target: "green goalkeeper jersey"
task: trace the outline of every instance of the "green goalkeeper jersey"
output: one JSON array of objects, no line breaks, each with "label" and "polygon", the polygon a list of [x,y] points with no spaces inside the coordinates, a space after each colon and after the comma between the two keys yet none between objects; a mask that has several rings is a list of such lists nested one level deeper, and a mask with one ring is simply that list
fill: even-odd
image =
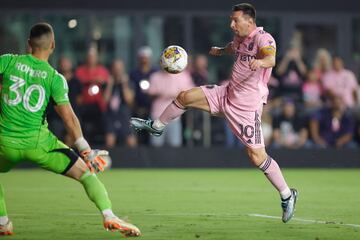
[{"label": "green goalkeeper jersey", "polygon": [[56,105],[69,103],[68,94],[68,86],[64,77],[60,74],[45,61],[40,60],[31,55],[17,55],[7,54],[0,56],[0,73],[3,77],[1,90],[0,111],[0,144],[11,148],[24,149],[36,148],[46,143],[47,139],[52,135],[47,128],[46,113],[46,109],[51,99]]}]

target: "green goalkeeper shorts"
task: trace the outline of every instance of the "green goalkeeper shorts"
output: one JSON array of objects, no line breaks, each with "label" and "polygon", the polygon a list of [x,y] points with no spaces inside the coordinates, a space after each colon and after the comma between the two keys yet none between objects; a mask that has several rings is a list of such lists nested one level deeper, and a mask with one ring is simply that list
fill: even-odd
[{"label": "green goalkeeper shorts", "polygon": [[27,161],[32,162],[44,169],[60,174],[65,174],[73,165],[79,157],[74,151],[51,134],[47,139],[45,143],[43,143],[34,149],[21,149],[13,148],[8,146],[0,145],[0,172],[7,172],[11,169],[17,164],[23,161]]}]

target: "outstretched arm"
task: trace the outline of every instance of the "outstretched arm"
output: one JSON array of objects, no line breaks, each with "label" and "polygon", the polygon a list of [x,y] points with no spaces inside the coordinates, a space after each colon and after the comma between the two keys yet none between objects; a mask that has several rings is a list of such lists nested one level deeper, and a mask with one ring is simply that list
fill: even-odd
[{"label": "outstretched arm", "polygon": [[232,46],[232,42],[228,43],[225,47],[215,47],[215,46],[210,49],[209,54],[213,56],[221,56],[225,54],[229,54],[230,55],[234,53],[233,50]]}]

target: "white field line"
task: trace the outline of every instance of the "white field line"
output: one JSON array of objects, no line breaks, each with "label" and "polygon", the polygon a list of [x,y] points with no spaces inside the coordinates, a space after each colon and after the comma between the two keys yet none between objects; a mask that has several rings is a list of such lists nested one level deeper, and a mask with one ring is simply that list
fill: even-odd
[{"label": "white field line", "polygon": [[[329,224],[346,226],[360,228],[360,224],[350,224],[339,222],[329,221],[317,220],[307,219],[297,218],[293,217],[292,220],[293,221],[303,222],[319,224]],[[281,219],[281,217],[268,215],[252,213],[253,214],[247,214],[247,216],[254,217],[264,218],[273,219]]]},{"label": "white field line", "polygon": [[[161,214],[153,213],[155,214],[146,214],[144,215],[157,216],[209,216],[238,217],[243,216],[243,214],[224,214],[204,213],[189,213]],[[295,218],[296,217],[292,218],[292,221],[304,222],[308,223],[323,224],[330,224],[344,226],[359,228],[360,228],[360,224],[350,224],[339,222],[330,221],[316,220],[309,219]],[[281,217],[275,216],[266,215],[262,214],[251,213],[249,214],[245,214],[245,216],[254,217],[264,218],[281,220]]]},{"label": "white field line", "polygon": [[233,217],[238,217],[242,215],[240,214],[229,214],[223,213],[225,214],[206,213],[148,213],[143,215],[152,216],[216,216]]}]

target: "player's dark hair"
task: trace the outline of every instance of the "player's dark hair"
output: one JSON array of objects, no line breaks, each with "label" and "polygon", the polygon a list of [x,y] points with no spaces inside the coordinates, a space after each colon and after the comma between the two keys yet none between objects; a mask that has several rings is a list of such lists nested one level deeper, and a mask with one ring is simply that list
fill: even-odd
[{"label": "player's dark hair", "polygon": [[40,48],[42,49],[47,48],[47,46],[49,42],[47,41],[42,41],[42,38],[45,36],[51,36],[49,35],[53,34],[53,29],[51,25],[47,23],[38,23],[34,25],[33,25],[30,31],[29,40],[32,47],[36,48]]},{"label": "player's dark hair", "polygon": [[244,14],[249,16],[254,20],[256,20],[256,11],[254,6],[248,3],[240,3],[242,4],[237,4],[233,6],[233,11],[242,11],[243,13]]}]

